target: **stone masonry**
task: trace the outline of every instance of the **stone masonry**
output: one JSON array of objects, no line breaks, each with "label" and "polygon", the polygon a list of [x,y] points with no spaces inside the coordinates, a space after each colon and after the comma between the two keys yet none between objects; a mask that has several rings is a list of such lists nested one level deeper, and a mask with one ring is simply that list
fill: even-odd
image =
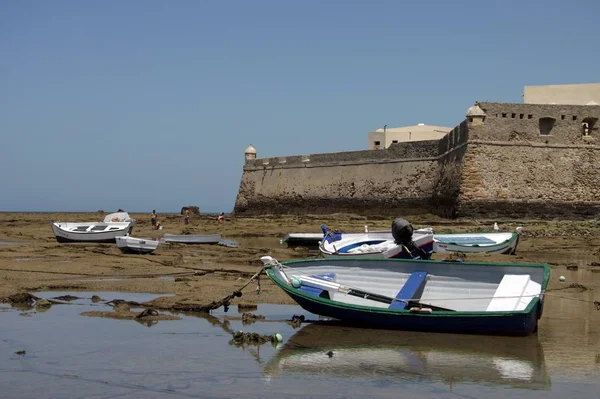
[{"label": "stone masonry", "polygon": [[546,217],[595,217],[600,212],[600,135],[599,130],[600,106],[546,105],[481,102],[470,108],[466,119],[440,140],[392,144],[388,149],[268,158],[246,159],[234,212],[240,215],[275,214],[327,214],[339,212],[392,217],[434,213],[447,217],[467,216]]}]

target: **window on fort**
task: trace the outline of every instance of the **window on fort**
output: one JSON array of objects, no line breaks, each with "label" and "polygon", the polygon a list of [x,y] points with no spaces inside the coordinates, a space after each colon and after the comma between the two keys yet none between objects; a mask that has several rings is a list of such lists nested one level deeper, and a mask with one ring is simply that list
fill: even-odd
[{"label": "window on fort", "polygon": [[379,142],[381,141],[374,141],[374,146],[375,148],[379,148],[381,143]]},{"label": "window on fort", "polygon": [[398,143],[398,140],[392,140],[392,143]]},{"label": "window on fort", "polygon": [[592,132],[597,129],[595,126],[598,120],[598,118],[585,118],[582,123],[582,135],[584,136],[588,136],[592,135]]},{"label": "window on fort", "polygon": [[516,116],[515,112],[514,114],[513,112],[511,115],[511,118],[515,118]]},{"label": "window on fort", "polygon": [[524,117],[524,114],[520,114],[519,117],[521,119],[525,118]]},{"label": "window on fort", "polygon": [[532,114],[528,114],[528,119],[532,119]]},{"label": "window on fort", "polygon": [[539,119],[539,125],[540,135],[549,135],[553,128],[556,120],[553,118],[545,117]]},{"label": "window on fort", "polygon": [[572,119],[573,121],[577,120],[577,116],[575,115],[573,115]]},{"label": "window on fort", "polygon": [[471,117],[469,117],[468,120],[469,122],[473,122],[473,118]]},{"label": "window on fort", "polygon": [[565,119],[565,115],[561,115],[561,120],[564,120]]},{"label": "window on fort", "polygon": [[502,117],[505,118],[506,118],[507,114],[508,113],[502,113]]}]

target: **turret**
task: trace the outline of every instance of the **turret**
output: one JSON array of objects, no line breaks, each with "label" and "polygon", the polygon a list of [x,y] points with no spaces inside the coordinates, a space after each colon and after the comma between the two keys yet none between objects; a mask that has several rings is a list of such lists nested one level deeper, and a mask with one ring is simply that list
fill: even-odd
[{"label": "turret", "polygon": [[256,159],[257,155],[257,152],[255,148],[251,145],[250,145],[246,148],[245,153],[245,161],[253,160]]},{"label": "turret", "polygon": [[475,104],[468,109],[466,115],[467,120],[470,125],[474,126],[481,125],[485,122],[486,114],[479,106],[479,102],[475,102]]}]

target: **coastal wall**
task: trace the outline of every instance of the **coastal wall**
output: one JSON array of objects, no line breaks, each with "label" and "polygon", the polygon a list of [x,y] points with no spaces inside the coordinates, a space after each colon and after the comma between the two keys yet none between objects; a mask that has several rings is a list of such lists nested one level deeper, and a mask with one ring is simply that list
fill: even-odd
[{"label": "coastal wall", "polygon": [[459,193],[456,198],[455,216],[470,216],[487,215],[553,217],[565,216],[570,217],[598,215],[600,208],[600,140],[597,121],[600,117],[600,106],[541,105],[493,103],[478,103],[486,114],[484,124],[468,127],[468,144],[463,156]]},{"label": "coastal wall", "polygon": [[454,217],[459,199],[460,189],[464,167],[464,157],[467,150],[467,146],[469,137],[469,124],[465,120],[439,141],[438,150],[438,164],[434,188],[432,194],[432,198],[436,211],[435,213],[445,217]]},{"label": "coastal wall", "polygon": [[432,212],[431,194],[435,181],[438,153],[438,141],[422,141],[394,144],[387,149],[346,152],[257,159],[246,161],[234,211],[238,215],[324,213],[354,213],[386,216],[410,213]]},{"label": "coastal wall", "polygon": [[476,114],[471,114],[441,140],[393,144],[387,149],[246,160],[234,212],[241,215],[272,214],[324,214],[340,212],[394,217],[433,213],[446,217],[597,217],[600,213],[600,106],[495,103],[480,102]]}]

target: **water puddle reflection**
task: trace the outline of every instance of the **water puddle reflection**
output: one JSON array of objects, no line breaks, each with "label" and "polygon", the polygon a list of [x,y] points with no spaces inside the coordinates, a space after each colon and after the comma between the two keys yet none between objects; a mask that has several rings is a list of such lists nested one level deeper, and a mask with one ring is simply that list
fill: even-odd
[{"label": "water puddle reflection", "polygon": [[[161,320],[148,325],[130,320],[82,316],[85,312],[114,311],[115,299],[142,303],[165,295],[113,292],[38,292],[37,297],[60,302],[43,311],[31,306],[21,313],[0,305],[0,352],[6,355],[0,359],[0,380],[4,398],[41,397],[126,397],[154,398],[187,397],[239,397],[252,398],[321,396],[334,398],[351,397],[453,397],[457,396],[506,398],[507,388],[520,397],[532,398],[593,396],[597,394],[600,363],[586,362],[582,381],[561,373],[555,362],[565,362],[568,357],[565,353],[579,347],[593,358],[598,347],[598,329],[592,319],[585,330],[574,329],[569,332],[571,343],[556,333],[556,318],[547,319],[542,333],[528,337],[504,337],[419,333],[353,328],[322,320],[296,306],[274,305],[240,308],[232,305],[226,313],[222,307],[210,315],[159,311],[179,320]],[[282,341],[268,340],[263,344],[232,345],[232,337],[238,331],[271,337],[278,333]],[[289,322],[293,315],[301,316],[310,323],[294,324]],[[560,301],[556,299],[545,311],[554,314]],[[248,313],[256,316],[248,323]],[[552,347],[562,341],[562,349]],[[590,311],[581,304],[581,311]]]}]

